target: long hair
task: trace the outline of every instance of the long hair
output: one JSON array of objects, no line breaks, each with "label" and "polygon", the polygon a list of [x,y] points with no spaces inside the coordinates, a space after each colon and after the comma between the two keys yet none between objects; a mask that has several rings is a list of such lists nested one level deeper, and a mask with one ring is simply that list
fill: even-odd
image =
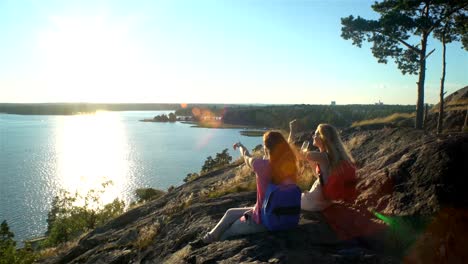
[{"label": "long hair", "polygon": [[354,164],[354,160],[350,153],[344,145],[338,133],[337,129],[333,126],[329,124],[320,124],[317,129],[319,133],[319,135],[325,146],[325,149],[329,156],[330,168],[333,169],[337,167],[342,160],[348,161]]},{"label": "long hair", "polygon": [[268,151],[269,155],[269,160],[272,172],[272,182],[275,184],[279,184],[288,179],[296,183],[298,171],[296,158],[290,146],[281,133],[276,131],[269,131],[264,134],[263,139],[265,146]]}]

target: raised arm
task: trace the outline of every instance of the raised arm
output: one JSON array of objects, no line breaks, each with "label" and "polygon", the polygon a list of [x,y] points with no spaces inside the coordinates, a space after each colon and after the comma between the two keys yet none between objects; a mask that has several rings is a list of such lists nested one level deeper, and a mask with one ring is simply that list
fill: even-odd
[{"label": "raised arm", "polygon": [[294,120],[293,120],[289,123],[290,131],[288,139],[288,143],[293,143],[296,130],[297,122],[295,118]]},{"label": "raised arm", "polygon": [[251,156],[248,150],[242,143],[238,142],[233,145],[234,151],[237,147],[239,149],[241,156],[244,160],[245,164],[250,168],[252,168],[252,163],[254,159]]},{"label": "raised arm", "polygon": [[326,183],[328,179],[329,173],[329,166],[330,166],[328,158],[326,152],[310,151],[306,153],[306,161],[310,163],[311,167],[315,169],[318,164],[322,173],[322,183]]}]

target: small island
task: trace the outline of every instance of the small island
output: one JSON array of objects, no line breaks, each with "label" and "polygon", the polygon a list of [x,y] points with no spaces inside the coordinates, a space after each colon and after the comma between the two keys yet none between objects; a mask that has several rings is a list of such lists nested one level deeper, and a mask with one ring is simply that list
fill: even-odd
[{"label": "small island", "polygon": [[169,113],[168,115],[164,114],[158,115],[154,117],[151,119],[145,119],[139,121],[146,122],[174,122],[178,121],[176,115],[173,113]]}]

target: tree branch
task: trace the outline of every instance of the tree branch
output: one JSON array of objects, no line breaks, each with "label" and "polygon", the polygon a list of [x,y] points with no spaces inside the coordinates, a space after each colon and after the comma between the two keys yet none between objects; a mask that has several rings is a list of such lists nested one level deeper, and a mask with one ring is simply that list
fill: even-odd
[{"label": "tree branch", "polygon": [[428,53],[424,58],[423,60],[425,60],[436,50],[434,49]]},{"label": "tree branch", "polygon": [[431,27],[430,27],[428,31],[429,33],[440,25],[440,23],[451,16],[455,13],[467,7],[468,7],[468,3],[465,4],[459,7],[452,10],[440,19],[434,23],[435,24]]},{"label": "tree branch", "polygon": [[404,45],[408,48],[416,52],[420,53],[421,51],[421,50],[408,43],[402,39],[401,38],[393,37],[382,32],[378,30],[376,30],[374,31],[382,35],[386,36],[390,38],[398,41]]}]

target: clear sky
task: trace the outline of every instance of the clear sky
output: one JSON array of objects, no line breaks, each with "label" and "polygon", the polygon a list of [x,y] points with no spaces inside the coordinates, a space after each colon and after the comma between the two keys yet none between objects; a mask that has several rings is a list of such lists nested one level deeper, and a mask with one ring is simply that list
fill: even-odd
[{"label": "clear sky", "polygon": [[[233,103],[328,104],[333,100],[340,104],[371,104],[380,101],[389,104],[415,104],[417,75],[402,75],[393,63],[379,65],[367,45],[359,48],[341,38],[340,18],[350,15],[372,18],[378,17],[370,8],[373,1],[361,0],[173,0],[123,1],[115,0],[101,1],[0,0],[0,102],[116,102],[169,103]],[[462,50],[459,43],[448,44],[446,89],[449,93],[468,85],[468,52]],[[428,50],[437,49],[428,59],[425,98],[427,103],[437,103],[441,71],[441,44],[431,38]]]}]

